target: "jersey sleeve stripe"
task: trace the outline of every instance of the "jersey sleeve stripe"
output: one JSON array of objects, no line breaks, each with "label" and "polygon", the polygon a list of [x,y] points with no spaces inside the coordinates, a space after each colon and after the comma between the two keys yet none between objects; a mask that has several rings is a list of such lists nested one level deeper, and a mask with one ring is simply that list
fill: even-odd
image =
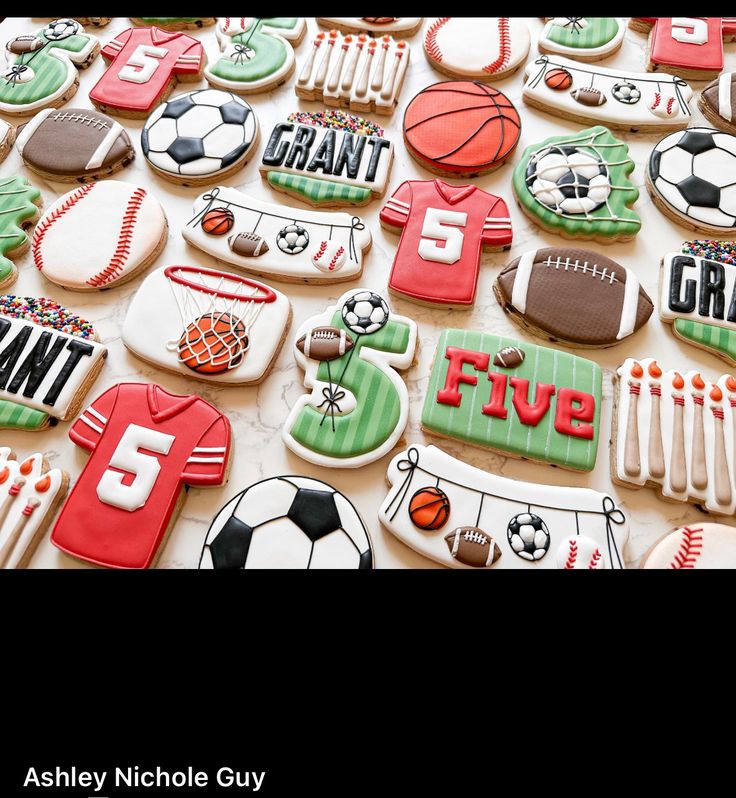
[{"label": "jersey sleeve stripe", "polygon": [[385,210],[392,211],[401,215],[408,216],[408,212],[405,208],[394,205],[390,199],[385,206]]},{"label": "jersey sleeve stripe", "polygon": [[194,447],[193,454],[210,453],[225,453],[227,447]]},{"label": "jersey sleeve stripe", "polygon": [[224,457],[199,457],[193,456],[188,458],[187,463],[216,463],[220,464],[224,462]]},{"label": "jersey sleeve stripe", "polygon": [[409,203],[400,200],[395,197],[391,197],[387,202],[389,203],[393,203],[404,207],[408,210],[410,207]]},{"label": "jersey sleeve stripe", "polygon": [[103,432],[103,428],[99,426],[89,419],[83,414],[79,416],[79,420],[85,423],[97,433],[102,434]]},{"label": "jersey sleeve stripe", "polygon": [[84,412],[88,413],[101,422],[103,425],[107,423],[107,418],[105,417],[92,407],[90,405]]}]

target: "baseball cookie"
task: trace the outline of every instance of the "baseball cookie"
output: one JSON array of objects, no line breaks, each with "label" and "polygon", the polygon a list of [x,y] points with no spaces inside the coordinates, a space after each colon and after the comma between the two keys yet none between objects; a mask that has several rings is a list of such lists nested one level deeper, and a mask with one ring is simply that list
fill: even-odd
[{"label": "baseball cookie", "polygon": [[215,517],[206,536],[199,563],[200,569],[372,569],[374,560],[370,538],[360,515],[348,498],[329,485],[316,479],[298,476],[277,476],[254,484],[231,499]]},{"label": "baseball cookie", "polygon": [[86,182],[114,174],[132,162],[136,154],[128,134],[120,124],[109,117],[97,111],[75,108],[46,109],[39,112],[28,122],[17,129],[16,146],[26,166],[33,171],[45,178],[62,182]]},{"label": "baseball cookie", "polygon": [[17,269],[12,259],[22,256],[29,248],[29,238],[27,231],[39,218],[42,201],[40,190],[30,185],[25,177],[14,176],[7,178],[0,178],[0,291],[14,283],[17,277]]},{"label": "baseball cookie", "polygon": [[516,72],[525,60],[530,48],[530,36],[527,23],[520,18],[504,17],[443,17],[435,20],[426,31],[424,42],[424,50],[429,63],[438,71],[452,78],[491,81],[504,78]]},{"label": "baseball cookie", "polygon": [[568,56],[582,62],[591,62],[600,60],[616,53],[622,45],[626,28],[622,19],[603,17],[555,17],[548,18],[538,41],[539,52]]},{"label": "baseball cookie", "polygon": [[646,554],[640,566],[644,569],[736,569],[736,528],[722,524],[706,523],[694,523],[674,530],[658,541]]},{"label": "baseball cookie", "polygon": [[736,134],[736,74],[729,72],[725,72],[711,82],[702,90],[698,102],[698,107],[708,121],[729,133]]},{"label": "baseball cookie", "polygon": [[145,189],[126,183],[110,180],[86,184],[60,197],[46,212],[34,231],[32,249],[35,264],[48,280],[71,290],[86,291],[105,289],[127,282],[135,277],[156,259],[166,242],[168,227],[165,214],[159,202]]},{"label": "baseball cookie", "polygon": [[422,25],[423,18],[370,17],[317,17],[317,22],[320,26],[332,29],[336,29],[344,33],[365,33],[373,35],[389,34],[396,38],[406,38],[414,35]]},{"label": "baseball cookie", "polygon": [[130,18],[134,25],[139,26],[154,26],[168,31],[197,30],[209,26],[214,25],[216,21],[216,17],[188,17],[178,18],[174,17],[156,18]]},{"label": "baseball cookie", "polygon": [[258,141],[258,124],[254,111],[247,102],[233,93],[211,89],[199,89],[176,97],[160,105],[151,113],[141,133],[141,147],[148,163],[158,175],[170,181],[185,185],[211,184],[214,179],[222,179],[235,173],[246,164]]},{"label": "baseball cookie", "polygon": [[636,332],[647,322],[653,311],[652,301],[640,285],[635,273],[602,254],[574,247],[555,247],[529,251],[513,261],[500,273],[494,285],[495,296],[502,308],[516,322],[533,334],[551,341],[575,346],[595,348],[612,346]]},{"label": "baseball cookie", "polygon": [[15,139],[15,131],[12,126],[3,120],[0,120],[0,163],[3,161],[9,152]]}]

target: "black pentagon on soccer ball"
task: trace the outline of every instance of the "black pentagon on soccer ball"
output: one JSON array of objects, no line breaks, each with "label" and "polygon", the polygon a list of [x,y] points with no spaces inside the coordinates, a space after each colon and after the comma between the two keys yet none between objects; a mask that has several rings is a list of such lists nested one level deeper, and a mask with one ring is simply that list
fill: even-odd
[{"label": "black pentagon on soccer ball", "polygon": [[198,159],[205,156],[203,139],[186,137],[177,137],[174,141],[168,148],[166,152],[179,164],[184,164]]},{"label": "black pentagon on soccer ball", "polygon": [[588,179],[572,171],[568,171],[557,181],[557,185],[562,195],[566,198],[572,198],[576,197],[587,196],[589,183]]},{"label": "black pentagon on soccer ball", "polygon": [[209,545],[214,569],[241,569],[245,567],[253,532],[252,528],[232,515]]},{"label": "black pentagon on soccer ball", "polygon": [[221,160],[221,168],[225,168],[227,167],[236,161],[242,156],[248,145],[245,142],[224,156]]},{"label": "black pentagon on soccer ball", "polygon": [[182,116],[196,105],[188,94],[167,103],[163,112],[160,118],[172,118],[177,119]]},{"label": "black pentagon on soccer ball", "polygon": [[144,155],[147,155],[149,151],[149,141],[148,130],[145,128],[141,130],[141,145]]},{"label": "black pentagon on soccer ball", "polygon": [[250,113],[250,109],[235,101],[231,101],[219,107],[222,118],[225,123],[244,124]]},{"label": "black pentagon on soccer ball", "polygon": [[677,184],[678,189],[689,205],[716,208],[720,206],[720,197],[721,193],[720,188],[696,176],[691,176]]},{"label": "black pentagon on soccer ball", "polygon": [[700,131],[693,131],[687,130],[676,146],[694,155],[707,151],[716,147],[711,133]]},{"label": "black pentagon on soccer ball", "polygon": [[649,173],[651,181],[656,181],[660,173],[661,151],[655,149],[652,153],[649,163]]},{"label": "black pentagon on soccer ball", "polygon": [[334,499],[334,494],[330,492],[303,488],[299,488],[286,516],[307,535],[313,542],[339,529],[341,524],[339,515]]}]

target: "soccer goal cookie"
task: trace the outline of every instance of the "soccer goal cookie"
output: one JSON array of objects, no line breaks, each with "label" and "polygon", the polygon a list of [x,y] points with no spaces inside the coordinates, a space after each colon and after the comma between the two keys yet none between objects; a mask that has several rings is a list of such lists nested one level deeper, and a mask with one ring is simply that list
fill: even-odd
[{"label": "soccer goal cookie", "polygon": [[652,301],[640,285],[635,273],[602,254],[576,247],[552,247],[527,251],[501,271],[494,285],[495,296],[504,311],[517,323],[534,335],[552,341],[574,346],[595,348],[612,346],[636,332],[647,322],[653,311]]},{"label": "soccer goal cookie", "polygon": [[602,385],[602,371],[596,363],[564,352],[495,335],[468,330],[452,329],[443,331],[438,343],[421,418],[422,428],[428,432],[504,453],[514,457],[552,464],[576,471],[591,471],[595,464],[598,444]]},{"label": "soccer goal cookie", "polygon": [[21,256],[29,249],[29,237],[27,231],[39,218],[42,201],[40,190],[29,184],[26,178],[21,176],[14,176],[0,179],[0,291],[13,284],[17,277],[17,268],[12,260]]},{"label": "soccer goal cookie", "polygon": [[393,145],[383,135],[383,129],[376,124],[339,110],[329,112],[293,113],[286,122],[277,123],[272,130],[263,152],[260,170],[263,178],[275,189],[316,207],[361,206],[382,195],[386,189],[394,155]]},{"label": "soccer goal cookie", "polygon": [[436,174],[460,177],[472,177],[488,173],[502,166],[515,150],[521,132],[521,122],[517,110],[508,98],[496,89],[476,81],[449,81],[434,84],[424,89],[411,100],[406,110],[403,123],[404,142],[411,156],[427,170]]},{"label": "soccer goal cookie", "polygon": [[200,79],[206,62],[206,56],[201,42],[183,32],[169,32],[156,27],[139,27],[128,29],[120,33],[101,50],[103,57],[108,63],[107,69],[89,93],[90,100],[101,111],[129,118],[145,118],[157,105],[166,100],[178,81],[195,81]]},{"label": "soccer goal cookie", "polygon": [[321,31],[316,35],[311,48],[300,68],[295,87],[296,95],[304,100],[319,101],[330,106],[343,106],[362,113],[373,112],[380,114],[391,114],[395,110],[409,63],[410,49],[406,41],[396,40],[387,34],[375,39],[363,34],[341,34],[335,29],[328,33]]},{"label": "soccer goal cookie", "polygon": [[199,563],[200,569],[371,569],[373,565],[373,551],[367,530],[358,512],[348,498],[331,486],[316,479],[299,476],[277,476],[254,484],[231,499],[214,518],[206,537]]},{"label": "soccer goal cookie", "polygon": [[107,351],[105,346],[97,342],[94,329],[91,324],[50,299],[12,296],[0,296],[0,344],[3,348],[4,374],[0,389],[0,428],[19,429],[25,431],[37,431],[70,419],[77,413],[87,392],[101,370]]},{"label": "soccer goal cookie", "polygon": [[16,145],[24,163],[28,168],[47,179],[62,182],[86,182],[115,174],[134,160],[135,151],[127,132],[118,122],[95,110],[66,107],[62,109],[45,109],[39,112],[28,122],[18,127]]},{"label": "soccer goal cookie", "polygon": [[668,135],[660,141],[651,153],[646,173],[646,185],[655,204],[668,218],[689,229],[719,235],[726,235],[736,232],[736,136],[710,128],[694,127]]},{"label": "soccer goal cookie", "polygon": [[147,162],[160,177],[184,185],[210,184],[215,179],[223,179],[235,173],[246,164],[258,141],[259,125],[253,109],[246,101],[233,93],[211,89],[200,90],[178,95],[157,107],[148,118],[141,133],[141,146]]},{"label": "soccer goal cookie", "polygon": [[321,466],[340,468],[356,468],[376,460],[388,453],[398,442],[407,424],[409,404],[407,386],[395,370],[407,370],[413,362],[417,340],[417,325],[410,319],[392,312],[383,298],[369,290],[357,289],[346,293],[323,313],[309,319],[301,325],[295,336],[294,355],[299,367],[305,371],[304,384],[312,392],[297,399],[283,427],[283,437],[287,446],[303,459]]},{"label": "soccer goal cookie", "polygon": [[17,36],[5,44],[6,67],[0,74],[0,111],[10,115],[28,115],[47,107],[60,107],[74,96],[79,84],[78,70],[88,67],[99,51],[100,45],[96,37],[86,33],[82,25],[73,19],[63,18],[52,21],[35,33]]},{"label": "soccer goal cookie", "polygon": [[194,215],[184,227],[182,233],[187,242],[221,261],[232,264],[245,271],[284,282],[312,284],[339,283],[359,278],[363,270],[363,261],[372,244],[371,234],[366,225],[359,217],[346,213],[303,210],[257,200],[229,187],[218,186],[199,196],[194,205]]},{"label": "soccer goal cookie", "polygon": [[616,53],[622,45],[626,28],[624,21],[618,18],[598,17],[548,17],[538,42],[539,50],[544,53],[568,56],[582,62],[598,61]]},{"label": "soccer goal cookie", "polygon": [[[584,550],[593,545],[585,564],[594,561],[594,568],[624,568],[624,549],[628,536],[628,521],[611,497],[590,489],[527,483],[498,476],[455,459],[437,447],[416,445],[395,456],[388,467],[387,478],[390,489],[379,510],[380,523],[405,544],[424,556],[448,567],[498,569],[582,567]],[[560,564],[558,554],[561,547],[569,548],[571,539],[573,552],[580,551],[579,566],[569,557]],[[577,533],[570,539],[571,529]]]},{"label": "soccer goal cookie", "polygon": [[726,72],[716,78],[703,89],[699,97],[698,104],[699,109],[710,123],[732,134],[736,134],[736,73]]},{"label": "soccer goal cookie", "polygon": [[158,269],[148,275],[131,301],[122,330],[123,342],[134,354],[160,368],[182,375],[222,385],[256,385],[267,376],[280,350],[290,322],[291,310],[288,298],[264,284],[235,274],[197,266],[171,266]]},{"label": "soccer goal cookie", "polygon": [[40,453],[32,454],[21,461],[9,447],[0,446],[0,569],[25,568],[29,562],[43,534],[67,492],[69,483],[69,474],[58,468],[51,469],[44,455]]},{"label": "soccer goal cookie", "polygon": [[188,487],[218,487],[227,480],[231,451],[231,426],[226,416],[198,395],[173,395],[156,384],[120,383],[103,392],[79,417],[69,432],[70,439],[91,455],[62,509],[51,536],[52,543],[71,556],[105,567],[125,569],[147,568],[154,565],[183,504]]},{"label": "soccer goal cookie", "polygon": [[48,280],[70,290],[85,291],[105,289],[124,283],[134,278],[154,261],[165,245],[168,229],[166,217],[160,204],[147,190],[131,184],[109,180],[86,184],[60,197],[46,212],[34,230],[32,249],[35,265]]},{"label": "soccer goal cookie", "polygon": [[331,29],[336,29],[344,33],[367,33],[375,36],[385,34],[389,34],[397,38],[405,38],[414,35],[422,25],[423,18],[371,17],[316,17],[317,22],[320,26]]},{"label": "soccer goal cookie", "polygon": [[15,130],[13,126],[3,120],[0,120],[0,164],[3,161],[10,151],[15,140]]},{"label": "soccer goal cookie", "polygon": [[130,18],[133,23],[137,26],[155,26],[168,31],[195,30],[214,25],[216,21],[216,17],[172,17],[156,18],[147,17],[143,18]]},{"label": "soccer goal cookie", "polygon": [[380,212],[380,220],[383,228],[401,234],[389,281],[391,291],[414,301],[432,306],[471,307],[474,302],[482,250],[494,251],[508,248],[512,240],[511,220],[505,201],[474,186],[454,186],[436,179],[428,181],[406,181],[399,186]]},{"label": "soccer goal cookie", "polygon": [[654,487],[668,500],[695,503],[714,513],[732,515],[736,507],[736,497],[733,490],[736,423],[736,379],[726,373],[713,382],[708,382],[696,371],[665,370],[652,358],[636,360],[628,358],[617,371],[617,383],[614,389],[615,402],[611,454],[612,480],[628,487]]},{"label": "soccer goal cookie", "polygon": [[526,149],[513,173],[513,187],[518,202],[524,213],[543,229],[570,239],[593,240],[602,243],[630,240],[640,231],[641,219],[631,208],[640,194],[629,178],[635,167],[626,144],[616,139],[606,127],[597,126],[573,134],[551,137]]},{"label": "soccer goal cookie", "polygon": [[520,18],[504,17],[442,17],[432,22],[425,33],[424,50],[429,63],[438,71],[452,78],[491,81],[504,78],[514,73],[525,60],[530,48],[530,33],[526,22]]},{"label": "soccer goal cookie", "polygon": [[241,94],[259,93],[269,91],[284,83],[294,73],[295,57],[293,48],[301,42],[306,31],[305,18],[272,17],[268,18],[239,18],[223,17],[218,20],[216,34],[222,54],[205,71],[205,76],[210,85]]},{"label": "soccer goal cookie", "polygon": [[692,97],[692,89],[683,79],[672,75],[631,72],[581,64],[565,58],[544,55],[527,65],[522,96],[526,104],[562,118],[586,123],[597,122],[610,127],[642,132],[682,128],[687,126],[691,117],[689,102]]},{"label": "soccer goal cookie", "polygon": [[641,565],[641,569],[736,569],[736,528],[722,524],[706,523],[693,523],[674,530],[658,541],[646,554]]}]

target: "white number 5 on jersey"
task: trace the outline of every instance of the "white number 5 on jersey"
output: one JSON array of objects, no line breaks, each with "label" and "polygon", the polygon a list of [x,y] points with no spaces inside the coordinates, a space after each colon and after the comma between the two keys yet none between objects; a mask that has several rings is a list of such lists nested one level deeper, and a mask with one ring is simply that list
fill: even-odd
[{"label": "white number 5 on jersey", "polygon": [[[431,208],[426,210],[422,232],[418,248],[418,254],[424,260],[448,264],[456,263],[461,258],[464,239],[464,233],[460,228],[464,228],[467,223],[467,213]],[[444,247],[439,247],[438,241],[444,242]]]},{"label": "white number 5 on jersey", "polygon": [[160,59],[165,58],[168,52],[164,48],[147,45],[139,45],[132,54],[127,63],[119,70],[118,77],[122,80],[135,83],[145,83],[149,81],[160,65]]}]

